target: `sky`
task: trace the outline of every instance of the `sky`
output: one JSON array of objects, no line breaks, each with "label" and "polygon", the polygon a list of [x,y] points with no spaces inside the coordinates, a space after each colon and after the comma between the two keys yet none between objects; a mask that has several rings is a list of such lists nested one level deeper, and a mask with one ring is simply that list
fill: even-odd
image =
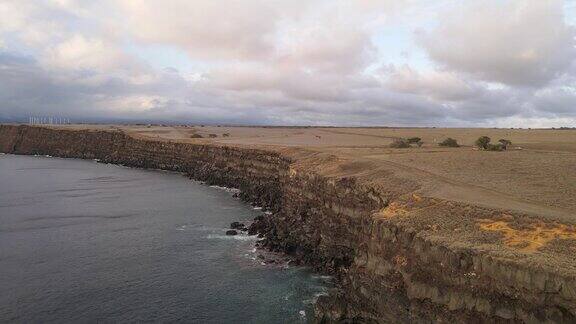
[{"label": "sky", "polygon": [[101,120],[133,121],[142,120],[183,123],[274,125],[505,127],[576,127],[576,0],[452,0],[98,0],[0,0],[0,120],[27,120],[29,116],[60,116],[79,122]]}]

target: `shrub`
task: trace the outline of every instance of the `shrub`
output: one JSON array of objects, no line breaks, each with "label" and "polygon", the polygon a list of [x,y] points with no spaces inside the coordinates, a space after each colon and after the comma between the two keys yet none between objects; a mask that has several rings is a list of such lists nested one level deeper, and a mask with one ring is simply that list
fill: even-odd
[{"label": "shrub", "polygon": [[230,134],[229,133],[225,133],[221,136],[226,137],[230,137]]},{"label": "shrub", "polygon": [[500,144],[489,144],[491,143],[487,144],[486,150],[491,151],[501,151],[505,150],[505,146],[499,143]]},{"label": "shrub", "polygon": [[421,138],[417,137],[410,137],[412,138],[408,138],[407,141],[410,144],[416,144],[420,142],[421,142]]},{"label": "shrub", "polygon": [[502,146],[503,150],[507,150],[507,148],[513,143],[509,140],[505,139],[500,139],[499,142]]},{"label": "shrub", "polygon": [[460,146],[455,139],[451,138],[446,138],[445,140],[439,143],[440,146],[449,147],[458,147]]},{"label": "shrub", "polygon": [[218,136],[215,134],[209,134],[209,136],[208,134],[209,138],[215,138]]},{"label": "shrub", "polygon": [[194,138],[203,138],[203,136],[199,134],[193,134],[189,137]]},{"label": "shrub", "polygon": [[475,145],[482,149],[488,149],[488,146],[491,140],[488,136],[481,136],[475,141]]},{"label": "shrub", "polygon": [[391,148],[409,148],[410,146],[410,145],[406,139],[400,138],[396,138],[398,139],[394,139],[394,140],[390,145]]}]

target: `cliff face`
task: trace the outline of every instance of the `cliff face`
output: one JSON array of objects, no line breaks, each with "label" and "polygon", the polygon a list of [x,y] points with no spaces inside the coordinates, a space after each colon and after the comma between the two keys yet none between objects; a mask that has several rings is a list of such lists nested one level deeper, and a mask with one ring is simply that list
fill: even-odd
[{"label": "cliff face", "polygon": [[55,130],[37,127],[19,126],[0,126],[0,149],[6,153],[33,155],[48,155],[69,158],[96,159],[104,163],[112,163],[134,167],[160,169],[183,172],[192,178],[212,184],[240,188],[244,199],[252,201],[273,210],[278,210],[279,180],[281,170],[286,169],[289,161],[277,154],[260,151],[235,148],[140,140],[132,138],[120,132]]},{"label": "cliff face", "polygon": [[[61,157],[92,159],[135,167],[163,169],[184,172],[192,178],[212,184],[239,188],[243,199],[263,206],[274,213],[261,221],[260,227],[264,235],[263,246],[291,254],[297,259],[318,269],[335,275],[339,288],[329,296],[321,297],[316,306],[319,321],[334,321],[344,319],[380,322],[428,322],[445,321],[488,322],[576,322],[576,277],[531,265],[512,262],[472,248],[443,239],[444,235],[432,220],[442,219],[442,215],[462,215],[471,213],[470,207],[406,194],[401,198],[389,191],[373,188],[352,178],[340,177],[326,177],[294,167],[295,162],[278,153],[261,150],[209,145],[176,143],[135,139],[121,132],[59,130],[36,127],[1,125],[0,130],[0,151],[7,153],[49,155]],[[492,219],[495,211],[474,209],[474,219]],[[400,216],[409,212],[430,222],[420,221],[418,227]]]}]

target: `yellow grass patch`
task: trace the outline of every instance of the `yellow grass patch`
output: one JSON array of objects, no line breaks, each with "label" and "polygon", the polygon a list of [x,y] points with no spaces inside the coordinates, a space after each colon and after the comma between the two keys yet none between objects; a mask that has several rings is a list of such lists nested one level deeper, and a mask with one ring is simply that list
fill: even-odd
[{"label": "yellow grass patch", "polygon": [[398,202],[391,202],[388,206],[380,211],[380,215],[383,217],[388,218],[404,215],[408,213],[408,210],[407,210],[405,205]]},{"label": "yellow grass patch", "polygon": [[525,252],[533,252],[544,246],[554,239],[569,239],[576,240],[576,232],[573,227],[571,227],[561,224],[553,224],[537,223],[526,229],[516,229],[511,227],[508,222],[500,220],[496,221],[488,219],[484,219],[479,226],[482,230],[499,232],[504,235],[504,245],[518,249]]}]

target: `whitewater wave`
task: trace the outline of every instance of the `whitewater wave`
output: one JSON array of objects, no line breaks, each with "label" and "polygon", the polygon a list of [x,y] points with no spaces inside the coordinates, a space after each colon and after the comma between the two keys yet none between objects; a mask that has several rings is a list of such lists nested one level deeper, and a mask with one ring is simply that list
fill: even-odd
[{"label": "whitewater wave", "polygon": [[250,241],[254,241],[258,240],[258,236],[252,236],[237,234],[239,235],[230,235],[214,234],[210,234],[206,237],[209,239],[216,239],[229,240]]},{"label": "whitewater wave", "polygon": [[209,186],[209,187],[225,191],[233,193],[239,193],[240,191],[239,189],[235,188],[230,188],[222,186],[212,185]]},{"label": "whitewater wave", "polygon": [[320,287],[324,290],[323,291],[315,293],[312,297],[311,299],[307,299],[302,302],[305,304],[312,305],[316,304],[317,301],[320,296],[326,296],[328,295],[327,288],[323,287]]}]

